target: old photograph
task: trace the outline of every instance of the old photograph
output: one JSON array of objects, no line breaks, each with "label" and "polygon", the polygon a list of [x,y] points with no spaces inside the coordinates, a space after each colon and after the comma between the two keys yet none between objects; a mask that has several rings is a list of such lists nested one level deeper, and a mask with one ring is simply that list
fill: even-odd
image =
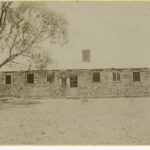
[{"label": "old photograph", "polygon": [[150,2],[112,2],[95,1],[88,2],[46,1],[40,2],[10,1],[2,2],[1,0],[0,5],[0,145],[150,145]]}]

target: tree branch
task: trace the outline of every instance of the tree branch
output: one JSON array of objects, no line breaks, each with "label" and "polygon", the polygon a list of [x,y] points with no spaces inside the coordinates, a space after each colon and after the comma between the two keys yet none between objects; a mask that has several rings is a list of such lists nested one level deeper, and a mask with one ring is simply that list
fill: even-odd
[{"label": "tree branch", "polygon": [[10,61],[16,64],[23,65],[23,66],[26,65],[15,61]]},{"label": "tree branch", "polygon": [[18,29],[17,27],[17,32],[12,44],[9,50],[9,53],[11,57],[13,47],[15,46],[15,43],[18,36]]},{"label": "tree branch", "polygon": [[18,54],[14,54],[16,55],[13,55],[7,58],[0,64],[0,68],[4,65],[16,58],[16,57],[20,55]]}]

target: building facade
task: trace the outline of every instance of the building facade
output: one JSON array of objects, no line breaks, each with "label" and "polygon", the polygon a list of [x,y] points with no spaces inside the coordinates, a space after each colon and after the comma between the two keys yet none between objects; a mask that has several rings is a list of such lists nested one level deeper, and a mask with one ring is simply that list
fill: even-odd
[{"label": "building facade", "polygon": [[117,68],[101,67],[97,64],[98,66],[92,65],[91,61],[90,50],[85,48],[82,52],[82,63],[80,64],[73,65],[69,63],[69,66],[65,66],[61,67],[59,66],[49,67],[45,70],[41,70],[31,69],[30,71],[24,68],[20,70],[11,68],[7,69],[0,69],[0,97],[7,96],[40,97],[65,98],[80,98],[84,97],[88,98],[109,97],[116,97],[139,96],[150,96],[150,69],[141,67],[139,68],[134,67],[128,68],[123,67]]},{"label": "building facade", "polygon": [[20,96],[43,97],[64,98],[76,98],[85,97],[89,98],[94,97],[92,98],[101,97],[109,97],[144,96],[150,96],[150,70],[147,68],[127,68],[119,69],[112,68],[108,69],[82,69],[50,70],[46,70],[40,71],[36,70],[32,71],[14,71],[10,72],[10,71],[0,73],[0,96]]}]

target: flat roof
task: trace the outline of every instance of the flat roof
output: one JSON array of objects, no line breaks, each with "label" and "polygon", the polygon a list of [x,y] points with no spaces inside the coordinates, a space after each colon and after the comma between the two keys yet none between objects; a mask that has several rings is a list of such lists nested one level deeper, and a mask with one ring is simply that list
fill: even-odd
[{"label": "flat roof", "polygon": [[[80,62],[77,62],[73,63],[52,63],[47,66],[44,70],[65,70],[82,69],[127,69],[131,68],[132,69],[137,69],[135,68],[139,69],[140,68],[147,69],[150,67],[140,65],[136,65],[132,64],[127,66],[128,65],[122,64],[120,66],[119,62],[118,64],[110,64],[108,63],[104,65],[103,63],[103,65],[99,63],[93,63],[87,62],[89,63],[85,62],[87,63]],[[8,63],[10,64],[5,65],[0,68],[0,72],[6,72],[21,71],[38,70],[34,65],[31,65],[30,68],[26,65],[14,64]]]}]

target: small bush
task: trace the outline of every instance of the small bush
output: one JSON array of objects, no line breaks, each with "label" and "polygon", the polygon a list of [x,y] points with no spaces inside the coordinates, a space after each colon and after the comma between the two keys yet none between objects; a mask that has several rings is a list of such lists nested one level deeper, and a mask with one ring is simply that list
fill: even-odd
[{"label": "small bush", "polygon": [[26,99],[14,99],[16,100],[12,100],[12,104],[19,105],[28,105],[39,104],[41,102],[33,99],[30,100]]},{"label": "small bush", "polygon": [[17,103],[14,104],[21,105],[27,105],[40,104],[40,102],[38,101],[29,101],[23,100],[25,101],[21,101]]},{"label": "small bush", "polygon": [[88,101],[88,99],[83,99],[82,98],[81,103],[87,103]]}]

